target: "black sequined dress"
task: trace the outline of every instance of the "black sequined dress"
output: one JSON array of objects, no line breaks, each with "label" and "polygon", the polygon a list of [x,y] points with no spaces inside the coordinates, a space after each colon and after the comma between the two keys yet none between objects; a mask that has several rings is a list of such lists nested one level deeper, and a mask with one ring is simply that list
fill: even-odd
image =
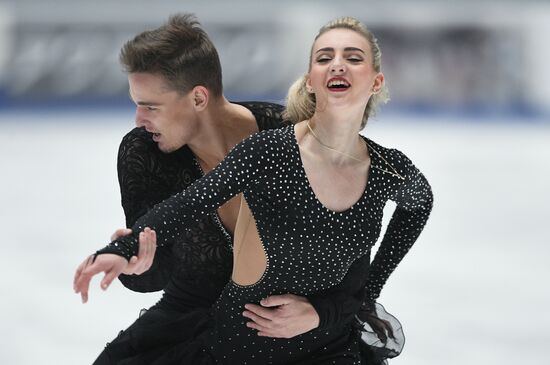
[{"label": "black sequined dress", "polygon": [[[257,302],[269,295],[289,293],[305,296],[322,292],[339,284],[355,261],[367,255],[380,234],[383,208],[389,199],[396,201],[398,205],[372,266],[367,285],[368,301],[375,300],[388,277],[406,253],[422,229],[431,209],[432,199],[431,190],[425,178],[401,152],[384,148],[367,139],[371,160],[368,182],[361,198],[350,208],[341,212],[334,212],[324,207],[317,199],[310,186],[302,165],[293,125],[279,129],[260,132],[237,145],[216,169],[196,182],[189,188],[157,205],[133,226],[133,232],[139,232],[147,226],[157,230],[158,246],[169,244],[171,237],[183,236],[186,227],[199,218],[215,210],[234,195],[242,192],[253,214],[268,261],[265,273],[257,283],[249,286],[241,286],[231,281],[225,286],[212,311],[199,311],[186,314],[175,321],[188,321],[188,330],[179,334],[179,342],[169,346],[154,364],[183,363],[274,364],[360,364],[358,342],[349,321],[327,328],[319,328],[291,339],[278,339],[259,337],[245,325],[245,319],[241,314],[246,303]],[[98,253],[115,253],[129,258],[137,252],[136,236],[126,236],[112,243]],[[141,363],[139,357],[127,363]],[[408,236],[415,239],[400,239]]]},{"label": "black sequined dress", "polygon": [[[166,311],[185,312],[198,308],[209,308],[214,304],[230,277],[232,269],[232,238],[224,227],[216,212],[210,212],[189,226],[183,234],[173,238],[171,244],[158,248],[152,268],[141,275],[120,275],[119,279],[129,289],[140,292],[164,291],[162,298],[153,309]],[[187,145],[169,155],[160,151],[148,132],[141,128],[135,128],[124,137],[119,148],[117,168],[121,194],[121,201],[126,218],[126,227],[132,227],[139,218],[160,202],[184,190],[203,175],[194,155]],[[321,329],[352,318],[356,314],[365,295],[364,287],[368,273],[370,258],[367,254],[349,269],[349,274],[341,284],[325,292],[309,296],[309,301],[315,308],[319,316]],[[262,102],[238,102],[254,115],[259,131],[284,127],[290,124],[282,119],[283,106],[274,103]]]}]

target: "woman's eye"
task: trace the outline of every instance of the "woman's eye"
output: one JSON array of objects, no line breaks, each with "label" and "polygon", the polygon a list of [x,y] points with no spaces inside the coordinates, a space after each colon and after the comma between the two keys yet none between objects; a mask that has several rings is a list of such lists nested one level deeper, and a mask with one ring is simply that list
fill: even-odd
[{"label": "woman's eye", "polygon": [[317,59],[317,62],[320,63],[325,63],[329,61],[330,61],[331,58],[329,57],[324,56],[326,57],[321,57]]},{"label": "woman's eye", "polygon": [[348,60],[349,61],[353,63],[358,63],[364,61],[360,58],[356,57],[349,57]]}]

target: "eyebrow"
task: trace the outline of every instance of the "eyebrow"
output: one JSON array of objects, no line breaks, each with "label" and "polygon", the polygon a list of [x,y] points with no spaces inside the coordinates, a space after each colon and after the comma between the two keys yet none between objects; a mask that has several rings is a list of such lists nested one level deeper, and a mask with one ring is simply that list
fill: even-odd
[{"label": "eyebrow", "polygon": [[136,103],[137,105],[142,106],[157,106],[161,105],[160,103],[148,102],[144,101],[140,101]]},{"label": "eyebrow", "polygon": [[[358,51],[364,54],[366,53],[361,49],[356,47],[347,47],[343,49],[346,52],[354,51]],[[333,52],[335,51],[334,48],[330,47],[324,47],[326,48],[322,48],[316,51],[315,53],[324,52]]]},{"label": "eyebrow", "polygon": [[128,94],[131,100],[137,104],[137,105],[142,106],[158,106],[161,104],[159,103],[149,102],[145,101],[141,101],[135,102],[131,94],[130,90],[128,90]]}]

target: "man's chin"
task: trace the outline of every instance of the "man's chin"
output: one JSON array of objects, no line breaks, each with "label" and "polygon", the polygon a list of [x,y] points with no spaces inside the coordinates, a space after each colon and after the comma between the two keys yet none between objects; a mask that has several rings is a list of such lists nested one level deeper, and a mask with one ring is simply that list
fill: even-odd
[{"label": "man's chin", "polygon": [[177,148],[173,146],[167,146],[160,143],[157,143],[157,145],[160,151],[167,154],[170,153],[174,152],[179,148]]}]

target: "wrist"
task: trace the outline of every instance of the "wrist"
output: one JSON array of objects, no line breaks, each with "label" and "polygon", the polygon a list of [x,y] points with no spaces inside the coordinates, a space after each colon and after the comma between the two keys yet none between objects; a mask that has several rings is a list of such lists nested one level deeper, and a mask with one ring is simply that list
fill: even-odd
[{"label": "wrist", "polygon": [[314,306],[310,303],[309,302],[307,303],[308,307],[308,313],[309,313],[308,317],[310,318],[310,322],[312,326],[311,329],[314,329],[319,328],[320,324],[320,317]]},{"label": "wrist", "polygon": [[117,249],[110,244],[105,247],[99,250],[94,253],[94,261],[98,256],[103,255],[113,255],[118,256],[123,258],[128,262],[129,262],[132,256],[132,255],[129,256],[124,254],[123,252]]},{"label": "wrist", "polygon": [[96,255],[107,254],[114,254],[125,258],[129,262],[132,256],[137,256],[138,248],[137,239],[131,235],[120,237],[109,244],[100,250],[96,251]]},{"label": "wrist", "polygon": [[326,328],[330,326],[331,322],[330,318],[333,313],[333,306],[331,302],[324,298],[315,296],[307,298],[309,303],[314,311],[317,319],[318,320],[316,328]]}]

